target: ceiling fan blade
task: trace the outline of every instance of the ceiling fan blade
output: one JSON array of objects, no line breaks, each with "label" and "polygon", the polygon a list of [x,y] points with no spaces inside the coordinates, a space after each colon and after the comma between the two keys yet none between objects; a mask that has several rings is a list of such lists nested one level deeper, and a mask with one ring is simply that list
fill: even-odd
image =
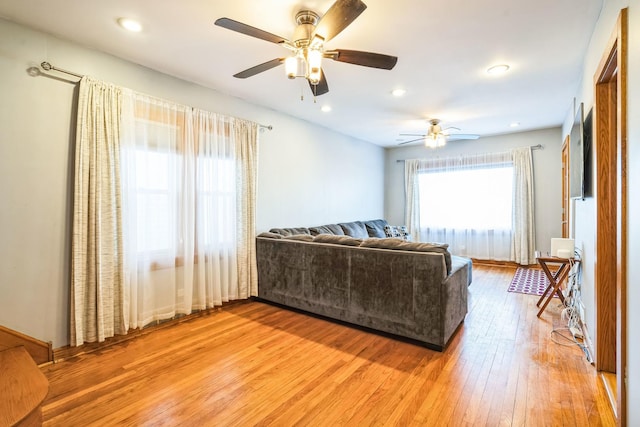
[{"label": "ceiling fan blade", "polygon": [[367,7],[361,0],[336,0],[335,2],[323,16],[318,23],[311,37],[312,40],[315,35],[322,37],[325,43],[332,39],[342,31],[356,19]]},{"label": "ceiling fan blade", "polygon": [[314,85],[310,82],[309,83],[310,88],[312,92],[316,97],[327,93],[329,90],[325,75],[324,69],[322,69],[321,72],[321,76],[320,80],[318,84]]},{"label": "ceiling fan blade", "polygon": [[250,36],[277,44],[285,43],[287,40],[281,37],[265,31],[228,18],[220,18],[215,21],[215,25]]},{"label": "ceiling fan blade", "polygon": [[423,134],[414,134],[402,133],[398,135],[403,136],[411,136],[424,137],[427,135]]},{"label": "ceiling fan blade", "polygon": [[425,139],[423,138],[417,138],[419,139],[415,139],[407,141],[402,142],[396,145],[403,145],[419,141],[423,141]]},{"label": "ceiling fan blade", "polygon": [[285,58],[277,58],[247,69],[236,74],[233,77],[244,79],[255,75],[268,70],[277,66],[284,62]]},{"label": "ceiling fan blade", "polygon": [[325,53],[326,56],[336,61],[348,63],[375,68],[390,70],[396,65],[398,58],[394,56],[369,52],[337,49]]},{"label": "ceiling fan blade", "polygon": [[475,140],[479,138],[479,135],[469,134],[451,134],[446,136],[447,140],[451,141],[460,140]]}]

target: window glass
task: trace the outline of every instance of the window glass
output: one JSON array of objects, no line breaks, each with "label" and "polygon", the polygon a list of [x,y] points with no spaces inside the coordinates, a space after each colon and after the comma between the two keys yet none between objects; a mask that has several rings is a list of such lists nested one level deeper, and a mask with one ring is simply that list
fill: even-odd
[{"label": "window glass", "polygon": [[512,221],[512,200],[513,166],[501,166],[449,171],[423,172],[419,176],[420,206],[420,223],[422,227],[464,229],[493,230],[510,230]]}]

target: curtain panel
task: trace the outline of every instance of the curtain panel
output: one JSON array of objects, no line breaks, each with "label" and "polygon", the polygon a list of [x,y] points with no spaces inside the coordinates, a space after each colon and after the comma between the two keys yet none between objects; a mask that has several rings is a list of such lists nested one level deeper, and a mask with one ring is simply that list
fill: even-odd
[{"label": "curtain panel", "polygon": [[[231,300],[257,295],[257,278],[255,262],[255,202],[258,124],[205,111],[108,85],[118,95],[112,99],[111,127],[96,126],[107,129],[111,157],[104,161],[110,168],[101,167],[98,178],[79,178],[86,167],[80,166],[77,173],[76,193],[85,194],[84,181],[102,186],[109,182],[118,215],[117,221],[104,221],[105,215],[93,218],[77,208],[75,214],[74,241],[96,240],[83,230],[108,229],[115,249],[108,251],[101,250],[102,260],[79,258],[85,250],[74,251],[73,293],[90,300],[90,304],[73,304],[72,330],[84,324],[105,323],[101,317],[116,324],[99,335],[76,335],[73,345],[96,341],[157,321],[215,306]],[[91,270],[114,264],[118,266],[117,272],[108,277],[114,296],[107,305],[88,278],[95,276]],[[96,143],[78,131],[77,156],[92,158]],[[79,113],[78,124],[100,115],[104,108],[93,102],[82,101],[81,105],[87,104]],[[94,212],[103,200],[83,202],[78,196],[77,201],[89,212]]]},{"label": "curtain panel", "polygon": [[535,232],[534,199],[533,164],[530,146],[511,150],[514,168],[513,217],[513,235],[510,260],[522,265],[536,264],[535,253]]},{"label": "curtain panel", "polygon": [[124,306],[125,296],[123,286],[124,271],[123,266],[123,231],[121,206],[120,159],[120,123],[122,90],[116,86],[85,77],[80,81],[76,137],[71,279],[70,302],[70,339],[72,347],[87,342],[103,341],[106,337],[126,333]]}]

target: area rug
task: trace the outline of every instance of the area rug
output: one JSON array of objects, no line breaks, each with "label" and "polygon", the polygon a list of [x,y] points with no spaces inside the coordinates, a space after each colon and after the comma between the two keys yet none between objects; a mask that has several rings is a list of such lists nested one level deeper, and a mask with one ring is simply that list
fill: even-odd
[{"label": "area rug", "polygon": [[[549,284],[549,281],[542,270],[533,268],[526,268],[518,267],[508,289],[509,292],[520,293],[541,296],[546,288]],[[558,296],[554,294],[554,298]]]}]

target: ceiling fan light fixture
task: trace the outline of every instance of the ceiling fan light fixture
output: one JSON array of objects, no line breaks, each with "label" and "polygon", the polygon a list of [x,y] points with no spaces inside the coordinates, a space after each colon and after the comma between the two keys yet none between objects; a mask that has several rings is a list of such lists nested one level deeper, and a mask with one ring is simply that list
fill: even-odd
[{"label": "ceiling fan light fixture", "polygon": [[322,58],[322,51],[318,49],[308,49],[306,59],[307,59],[309,79],[319,81],[320,77]]},{"label": "ceiling fan light fixture", "polygon": [[429,131],[425,137],[425,147],[436,149],[435,148],[443,147],[446,143],[446,134],[444,133],[440,124],[440,120],[436,119],[432,119],[429,121],[430,125]]},{"label": "ceiling fan light fixture", "polygon": [[297,77],[298,73],[298,57],[296,56],[290,56],[292,57],[287,57],[285,60],[285,70],[286,74],[289,79],[294,79]]}]

